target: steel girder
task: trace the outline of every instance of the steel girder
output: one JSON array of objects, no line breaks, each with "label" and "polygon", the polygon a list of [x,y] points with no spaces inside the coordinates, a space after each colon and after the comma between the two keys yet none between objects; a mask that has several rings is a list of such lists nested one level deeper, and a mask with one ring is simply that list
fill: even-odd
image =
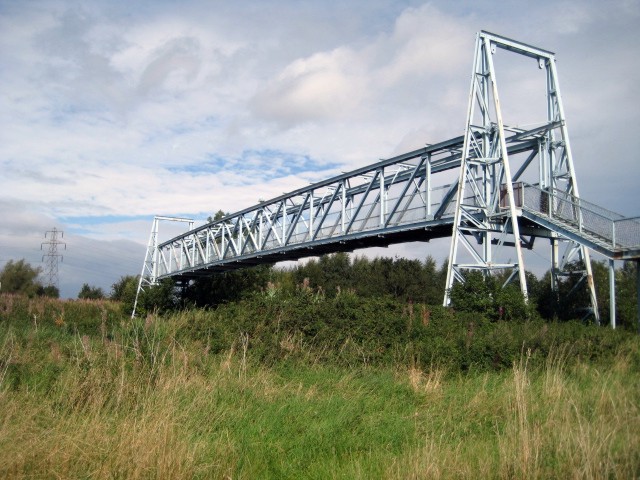
[{"label": "steel girder", "polygon": [[330,242],[347,242],[372,236],[391,235],[420,225],[424,228],[442,223],[451,211],[440,211],[437,219],[435,214],[448,187],[444,185],[436,189],[426,180],[432,175],[454,168],[459,164],[458,139],[449,142],[428,147],[333,178],[276,198],[195,229],[158,246],[157,278],[179,274],[186,276],[204,269],[231,269],[238,263],[267,260],[280,261],[279,254],[286,254],[295,258],[312,254],[315,249]]}]

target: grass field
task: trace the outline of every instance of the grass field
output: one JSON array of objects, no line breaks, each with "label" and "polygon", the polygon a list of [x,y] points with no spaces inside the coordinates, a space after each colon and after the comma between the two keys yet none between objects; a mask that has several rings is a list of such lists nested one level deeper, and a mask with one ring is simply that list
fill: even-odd
[{"label": "grass field", "polygon": [[[239,334],[227,349],[212,354],[209,344],[183,335],[185,316],[166,319],[152,317],[134,327],[123,320],[109,324],[110,306],[95,315],[95,333],[72,332],[61,318],[25,323],[8,322],[12,311],[4,306],[0,334],[0,478],[249,478],[392,478],[637,478],[640,474],[640,371],[637,360],[640,342],[630,335],[627,347],[610,362],[569,361],[572,345],[557,345],[535,369],[530,362],[532,352],[524,349],[508,369],[455,371],[442,366],[424,367],[409,363],[342,365],[321,361],[318,352],[310,350],[304,355],[265,363],[252,354],[250,334]],[[281,348],[292,351],[307,348],[291,335],[281,335]]]}]

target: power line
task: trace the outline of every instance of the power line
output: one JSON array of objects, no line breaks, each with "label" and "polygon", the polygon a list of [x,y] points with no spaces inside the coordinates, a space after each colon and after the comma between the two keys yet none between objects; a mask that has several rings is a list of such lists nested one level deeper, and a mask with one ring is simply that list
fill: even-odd
[{"label": "power line", "polygon": [[53,230],[45,232],[45,239],[49,237],[49,241],[43,242],[41,244],[41,251],[44,245],[48,245],[48,253],[42,257],[42,261],[46,263],[46,270],[45,275],[48,279],[47,286],[58,288],[59,279],[58,276],[58,260],[63,261],[63,256],[57,253],[58,245],[63,245],[66,251],[66,243],[58,240],[58,233],[62,239],[64,236],[64,231],[58,231],[54,226]]}]

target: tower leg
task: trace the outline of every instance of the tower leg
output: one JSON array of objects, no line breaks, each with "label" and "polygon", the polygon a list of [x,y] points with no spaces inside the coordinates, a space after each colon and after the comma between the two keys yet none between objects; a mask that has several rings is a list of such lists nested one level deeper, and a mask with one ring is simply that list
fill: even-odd
[{"label": "tower leg", "polygon": [[193,220],[186,218],[169,217],[161,216],[155,216],[153,221],[145,258],[139,280],[131,316],[131,320],[135,318],[138,303],[141,292],[144,292],[146,287],[157,285],[159,272],[158,269],[158,243],[159,221],[170,221],[187,223],[190,231],[193,227]]},{"label": "tower leg", "polygon": [[615,288],[615,275],[614,260],[610,258],[609,263],[609,284],[610,306],[610,322],[612,329],[616,329],[616,311]]},{"label": "tower leg", "polygon": [[590,298],[591,307],[594,317],[595,323],[600,326],[600,318],[594,281],[593,276],[592,267],[590,257],[587,247],[583,246],[580,247],[587,277],[587,286]]},{"label": "tower leg", "polygon": [[637,300],[637,314],[638,332],[640,335],[640,260],[636,261],[636,280]]}]

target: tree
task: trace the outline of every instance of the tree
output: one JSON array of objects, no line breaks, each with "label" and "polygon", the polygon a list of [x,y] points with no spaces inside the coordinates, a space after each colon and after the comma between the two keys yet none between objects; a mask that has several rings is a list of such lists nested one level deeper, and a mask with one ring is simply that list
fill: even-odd
[{"label": "tree", "polygon": [[460,311],[477,313],[488,318],[494,313],[494,302],[493,300],[494,282],[492,277],[485,277],[482,272],[476,270],[468,271],[464,274],[465,282],[455,282],[450,291],[451,306]]},{"label": "tree", "polygon": [[302,265],[298,265],[291,270],[291,277],[296,284],[301,284],[306,278],[311,288],[322,287],[328,296],[334,296],[341,290],[353,290],[361,297],[374,297],[388,295],[401,299],[427,303],[435,305],[441,303],[446,275],[446,264],[440,272],[433,257],[429,257],[423,262],[401,258],[378,257],[371,260],[363,256],[356,256],[351,259],[348,253],[338,253],[321,256],[318,260],[313,259]]},{"label": "tree", "polygon": [[[136,311],[136,315],[141,316],[149,312],[157,311],[161,313],[174,308],[179,304],[179,300],[175,294],[175,284],[173,280],[169,279],[164,279],[158,285],[148,286],[142,291],[139,297]],[[135,302],[139,280],[139,276],[135,276],[127,275],[122,277],[112,285],[110,299],[122,303],[122,310],[127,313],[131,313]]]},{"label": "tree", "polygon": [[338,252],[331,255],[324,255],[319,258],[318,265],[322,273],[322,280],[320,283],[324,291],[331,295],[335,295],[339,289],[351,288],[352,284],[351,277],[352,270],[349,255],[343,252]]},{"label": "tree", "polygon": [[207,220],[209,223],[220,220],[221,219],[229,214],[228,212],[226,213],[222,210],[219,209],[214,215],[212,218],[212,216],[208,216]]},{"label": "tree", "polygon": [[84,282],[78,295],[78,299],[92,299],[90,300],[100,299],[104,298],[104,293],[102,289],[98,287],[93,287]]},{"label": "tree", "polygon": [[426,285],[424,291],[425,302],[431,305],[437,305],[442,303],[445,288],[446,270],[444,276],[438,271],[436,262],[433,257],[429,256],[425,260],[423,268]]},{"label": "tree", "polygon": [[[543,318],[565,320],[589,318],[590,298],[586,278],[584,278],[584,265],[581,261],[568,263],[565,267],[565,275],[558,280],[557,291],[552,291],[551,275],[550,270],[546,272],[535,290],[538,304],[538,311]],[[608,276],[606,267],[598,262],[592,262],[592,265],[598,298],[605,300],[599,307],[602,317],[603,307],[608,308]],[[608,321],[608,313],[604,313],[603,321]]]},{"label": "tree", "polygon": [[301,285],[303,283],[307,283],[312,288],[316,288],[320,286],[325,287],[325,278],[324,273],[317,259],[311,258],[303,265],[298,265],[293,272],[294,283],[297,285]]},{"label": "tree", "polygon": [[464,273],[465,283],[459,282],[454,284],[450,292],[451,306],[460,311],[477,313],[488,319],[499,320],[526,320],[531,316],[535,308],[533,299],[527,304],[517,282],[511,283],[503,287],[505,275],[491,276],[486,276],[478,270],[471,270]]},{"label": "tree", "polygon": [[124,312],[131,313],[135,300],[139,280],[139,276],[126,275],[119,278],[119,280],[112,285],[110,299],[122,303],[122,308]]},{"label": "tree", "polygon": [[621,327],[636,331],[638,329],[637,310],[638,312],[637,295],[637,273],[638,263],[634,261],[625,261],[622,268],[616,272],[616,297],[617,313],[618,317],[617,322]]},{"label": "tree", "polygon": [[23,259],[16,262],[9,260],[0,273],[0,291],[7,293],[17,293],[27,295],[31,297],[44,294],[44,288],[37,279],[42,269],[33,267]]},{"label": "tree", "polygon": [[[176,288],[174,280],[170,278],[162,279],[157,285],[150,286],[141,291],[138,300],[136,314],[141,315],[152,312],[164,313],[174,309],[180,305],[180,299],[176,294]],[[133,302],[130,307],[133,308]]]},{"label": "tree", "polygon": [[113,284],[112,283],[110,298],[111,300],[124,302],[129,300],[134,301],[139,280],[139,276],[125,275],[127,276],[121,276],[119,280]]},{"label": "tree", "polygon": [[38,294],[44,296],[54,298],[59,298],[59,291],[58,287],[51,285],[49,285],[39,289]]},{"label": "tree", "polygon": [[[175,299],[176,307],[179,303],[195,305],[201,307],[208,306],[214,306],[219,304],[238,300],[245,296],[265,288],[267,284],[272,278],[272,265],[267,264],[213,275],[209,277],[198,278],[182,289],[181,298]],[[156,298],[160,298],[161,294],[155,294]]]}]

